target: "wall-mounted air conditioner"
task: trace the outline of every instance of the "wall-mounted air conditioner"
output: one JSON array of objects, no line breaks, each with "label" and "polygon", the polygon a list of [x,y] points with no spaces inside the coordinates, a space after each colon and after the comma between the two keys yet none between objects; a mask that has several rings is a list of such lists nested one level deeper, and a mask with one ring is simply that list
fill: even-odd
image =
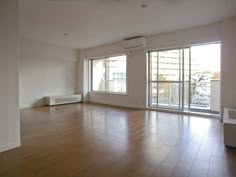
[{"label": "wall-mounted air conditioner", "polygon": [[131,51],[144,49],[146,46],[146,41],[145,37],[139,36],[137,37],[135,37],[124,39],[122,43],[123,45],[124,50],[126,50]]}]

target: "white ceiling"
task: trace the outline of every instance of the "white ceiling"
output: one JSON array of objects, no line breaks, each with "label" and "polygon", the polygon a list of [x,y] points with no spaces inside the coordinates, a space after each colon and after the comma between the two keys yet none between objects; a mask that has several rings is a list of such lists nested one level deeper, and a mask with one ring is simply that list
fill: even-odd
[{"label": "white ceiling", "polygon": [[[20,4],[20,30],[21,36],[31,39],[37,40],[70,48],[77,49],[88,48],[120,40],[124,38],[140,35],[148,35],[187,28],[215,22],[219,21],[236,14],[236,0],[19,0]],[[140,5],[144,3],[149,5],[147,8],[141,8]]]}]

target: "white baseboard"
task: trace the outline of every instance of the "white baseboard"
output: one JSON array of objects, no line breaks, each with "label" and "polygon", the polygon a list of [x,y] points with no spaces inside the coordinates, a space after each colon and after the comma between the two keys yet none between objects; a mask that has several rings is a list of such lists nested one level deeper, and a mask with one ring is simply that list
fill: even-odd
[{"label": "white baseboard", "polygon": [[19,142],[11,144],[8,144],[10,145],[0,147],[0,153],[8,150],[16,148],[21,146],[21,143]]}]

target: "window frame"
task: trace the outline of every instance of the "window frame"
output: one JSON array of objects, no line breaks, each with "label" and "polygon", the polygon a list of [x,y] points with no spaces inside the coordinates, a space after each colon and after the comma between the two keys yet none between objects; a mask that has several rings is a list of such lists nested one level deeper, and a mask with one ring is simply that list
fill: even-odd
[{"label": "window frame", "polygon": [[[96,58],[92,59],[89,60],[90,69],[88,70],[90,70],[89,75],[90,73],[90,83],[89,81],[90,85],[90,93],[101,93],[106,94],[123,95],[128,95],[128,76],[127,78],[128,73],[126,72],[128,72],[127,65],[128,64],[127,59],[127,55],[125,54],[119,54],[117,55],[112,55],[101,57]],[[126,62],[125,60],[126,66],[125,71],[126,71],[125,75],[126,81],[126,91],[124,92],[120,92],[108,91],[107,82],[107,73],[109,72],[109,68],[107,64],[107,60],[110,60],[108,59],[114,57],[118,57],[120,56],[125,56],[126,58]],[[105,64],[105,91],[93,90],[93,61],[98,60],[103,60],[101,59],[105,59],[106,63]]]}]

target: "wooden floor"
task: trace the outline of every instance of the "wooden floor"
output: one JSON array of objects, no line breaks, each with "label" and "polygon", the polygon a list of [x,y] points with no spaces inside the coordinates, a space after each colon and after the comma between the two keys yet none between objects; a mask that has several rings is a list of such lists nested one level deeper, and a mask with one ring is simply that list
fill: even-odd
[{"label": "wooden floor", "polygon": [[151,111],[127,109],[118,108],[89,104],[75,104],[53,107],[43,107],[21,110],[21,127],[22,147],[2,153],[0,153],[0,177],[236,177],[236,151],[233,149],[226,149],[223,144],[222,125],[219,120],[194,117]]}]

